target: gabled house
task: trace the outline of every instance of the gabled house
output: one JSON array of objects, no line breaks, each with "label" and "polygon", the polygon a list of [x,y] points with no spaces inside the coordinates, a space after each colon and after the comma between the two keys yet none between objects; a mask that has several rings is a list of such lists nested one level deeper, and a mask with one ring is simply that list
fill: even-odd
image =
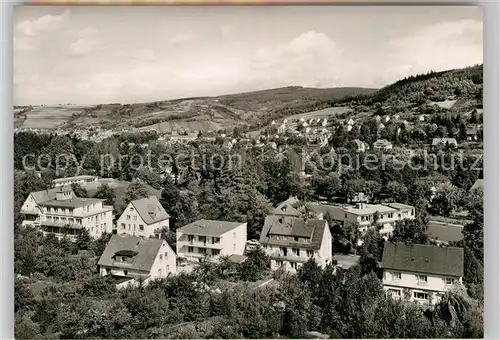
[{"label": "gabled house", "polygon": [[217,260],[220,256],[239,255],[244,255],[247,238],[247,223],[210,220],[206,220],[202,219],[184,226],[176,230],[177,250],[178,256],[189,261],[198,262],[205,260]]},{"label": "gabled house", "polygon": [[176,254],[164,239],[145,238],[125,234],[120,235],[114,234],[111,238],[106,247],[98,262],[98,266],[101,276],[112,275],[118,288],[124,287],[128,285],[136,285],[142,281],[146,284],[151,280],[163,278],[176,273]]},{"label": "gabled house", "polygon": [[417,302],[423,304],[429,304],[433,305],[439,302],[444,293],[449,290],[456,284],[461,284],[464,270],[464,252],[463,248],[453,247],[443,247],[431,245],[422,245],[418,244],[408,245],[401,243],[397,243],[385,242],[382,260],[383,276],[383,287],[387,294],[394,298]]},{"label": "gabled house", "polygon": [[260,243],[266,252],[271,258],[271,269],[276,270],[280,268],[284,268],[290,271],[295,271],[312,257],[323,268],[332,261],[332,238],[327,220],[313,219],[307,219],[295,217],[288,215],[268,215],[265,220],[263,228],[260,237]]},{"label": "gabled house", "polygon": [[[45,190],[30,193],[29,195],[23,204],[20,211],[24,218],[22,224],[23,226],[28,225],[39,227],[44,213],[42,207],[39,205],[43,202],[53,200],[56,198],[56,193],[64,189],[62,188],[55,188],[51,189]],[[69,187],[63,188],[68,190],[73,190]]]},{"label": "gabled house", "polygon": [[162,230],[169,230],[169,219],[170,217],[158,200],[156,196],[149,196],[149,197],[131,201],[127,206],[118,220],[115,233],[122,234],[128,234],[133,236],[154,237],[159,237]]}]

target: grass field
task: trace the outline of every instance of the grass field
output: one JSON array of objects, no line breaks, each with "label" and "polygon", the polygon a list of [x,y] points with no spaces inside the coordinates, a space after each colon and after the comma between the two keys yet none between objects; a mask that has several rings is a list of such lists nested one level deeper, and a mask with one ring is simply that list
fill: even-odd
[{"label": "grass field", "polygon": [[56,128],[60,125],[68,121],[70,121],[73,114],[81,111],[86,107],[78,106],[57,106],[55,107],[35,107],[30,111],[26,113],[26,118],[21,127],[24,128],[42,128],[51,129]]}]

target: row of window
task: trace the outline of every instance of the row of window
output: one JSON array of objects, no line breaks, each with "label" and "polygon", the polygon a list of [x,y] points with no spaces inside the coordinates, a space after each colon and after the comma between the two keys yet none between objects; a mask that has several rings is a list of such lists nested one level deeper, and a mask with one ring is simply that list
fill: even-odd
[{"label": "row of window", "polygon": [[[132,227],[131,226],[131,224],[128,224],[128,230],[131,231],[131,230],[136,231],[136,224],[133,224]],[[144,231],[144,225],[140,224],[138,225],[139,231]],[[126,229],[126,225],[125,223],[121,223],[121,229],[125,230]],[[133,226],[133,229],[130,228],[132,228]]]},{"label": "row of window", "polygon": [[220,243],[220,237],[210,237],[202,236],[188,235],[188,241],[191,242],[195,241],[197,239],[198,242],[216,244]]},{"label": "row of window", "polygon": [[[218,249],[212,249],[202,248],[198,248],[197,251],[197,253],[202,254],[216,256],[220,254],[220,250]],[[195,247],[188,247],[188,253],[195,253]],[[234,245],[234,251],[236,247],[236,245]]]},{"label": "row of window", "polygon": [[[413,292],[413,298],[418,299],[424,300],[428,300],[429,298],[429,294],[425,292]],[[392,296],[401,297],[401,290],[395,289],[389,289],[388,291]]]},{"label": "row of window", "polygon": [[[415,275],[415,277],[418,283],[426,283],[428,282],[428,278],[427,275]],[[401,278],[401,272],[393,272],[389,274],[393,275],[392,276],[392,280],[400,280]],[[451,278],[443,278],[444,285],[445,284],[450,285],[454,283],[455,281],[455,279]]]},{"label": "row of window", "polygon": [[[291,251],[294,256],[301,256],[301,249],[299,248],[291,248]],[[280,247],[280,254],[283,256],[287,256],[288,254],[288,248],[284,247]],[[312,250],[307,249],[306,252],[306,256],[309,257],[313,257],[314,255],[314,251]]]},{"label": "row of window", "polygon": [[273,235],[272,234],[271,239],[278,240],[288,241],[303,242],[305,243],[310,241],[310,239],[301,237],[286,236],[278,235]]}]

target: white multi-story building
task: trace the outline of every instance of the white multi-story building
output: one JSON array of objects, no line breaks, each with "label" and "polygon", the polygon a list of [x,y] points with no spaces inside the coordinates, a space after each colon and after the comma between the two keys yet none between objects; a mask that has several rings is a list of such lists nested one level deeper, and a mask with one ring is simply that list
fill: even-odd
[{"label": "white multi-story building", "polygon": [[118,288],[136,284],[142,279],[145,285],[151,280],[163,278],[176,273],[176,254],[165,240],[132,236],[125,234],[119,235],[115,233],[111,238],[98,262],[98,265],[101,276],[112,275]]},{"label": "white multi-story building", "polygon": [[56,187],[65,186],[75,184],[84,185],[88,183],[96,182],[98,178],[97,176],[85,175],[81,175],[79,176],[60,178],[54,179],[52,182],[53,186]]},{"label": "white multi-story building", "polygon": [[247,223],[210,220],[206,220],[202,219],[182,227],[176,230],[177,248],[178,257],[186,259],[190,261],[201,261],[204,259],[213,260],[217,259],[220,255],[228,256],[233,254],[240,255],[244,254],[247,238]]},{"label": "white multi-story building", "polygon": [[433,305],[439,302],[444,293],[449,290],[455,285],[461,285],[464,267],[464,253],[463,248],[453,247],[443,247],[431,245],[420,245],[418,244],[408,245],[401,243],[394,244],[386,241],[384,248],[382,261],[383,275],[383,289],[392,297],[409,301],[413,301],[424,304],[429,304]]},{"label": "white multi-story building", "polygon": [[21,212],[26,216],[23,225],[30,224],[41,228],[44,235],[53,234],[58,238],[66,236],[74,241],[82,229],[87,229],[93,238],[99,238],[103,232],[112,232],[113,211],[113,207],[103,205],[104,200],[89,198],[80,198],[75,196],[72,190],[68,187],[57,187],[59,188],[49,190],[31,193],[23,205]]},{"label": "white multi-story building", "polygon": [[271,258],[271,269],[275,270],[284,266],[285,270],[294,271],[313,257],[322,268],[332,261],[332,238],[327,220],[310,219],[306,219],[294,216],[296,210],[288,207],[285,205],[276,209],[273,213],[281,211],[283,214],[273,214],[266,217],[260,238],[260,243],[266,252]]},{"label": "white multi-story building", "polygon": [[415,218],[415,210],[413,206],[397,203],[370,204],[364,203],[356,203],[358,204],[347,206],[342,206],[341,208],[344,215],[340,214],[341,221],[344,223],[358,223],[361,232],[365,232],[369,226],[375,223],[380,227],[379,233],[386,238],[392,234],[397,221]]},{"label": "white multi-story building", "polygon": [[156,196],[151,196],[149,197],[136,200],[130,202],[125,209],[117,222],[116,231],[119,234],[128,234],[133,236],[154,237],[159,237],[162,230],[169,230],[169,219],[170,217],[158,200]]}]

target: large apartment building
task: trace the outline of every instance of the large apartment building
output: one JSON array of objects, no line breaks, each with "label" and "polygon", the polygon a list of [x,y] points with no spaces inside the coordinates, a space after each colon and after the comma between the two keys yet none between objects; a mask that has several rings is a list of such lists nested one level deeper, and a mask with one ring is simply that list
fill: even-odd
[{"label": "large apartment building", "polygon": [[260,238],[260,243],[266,252],[271,258],[271,269],[275,270],[284,266],[286,270],[294,271],[313,257],[322,268],[332,261],[332,238],[327,220],[315,219],[306,219],[294,216],[296,212],[285,205],[279,207],[271,214],[266,217]]},{"label": "large apartment building", "polygon": [[358,223],[360,232],[365,232],[373,223],[377,224],[380,228],[380,233],[384,238],[388,238],[394,230],[397,221],[415,218],[415,209],[413,206],[397,203],[367,204],[369,203],[357,203],[353,205],[331,205],[316,203],[311,203],[308,208],[317,214],[319,218],[328,218],[333,220],[340,225],[353,224]]},{"label": "large apartment building", "polygon": [[101,276],[112,275],[118,288],[122,288],[129,285],[135,285],[142,280],[146,284],[151,280],[163,278],[176,273],[176,254],[165,240],[139,237],[124,234],[120,235],[115,234],[111,238],[98,262],[98,265]]},{"label": "large apartment building", "polygon": [[438,303],[441,297],[456,284],[461,284],[464,267],[464,253],[463,248],[453,247],[443,247],[431,245],[408,245],[401,243],[394,244],[386,241],[384,248],[382,261],[383,275],[383,287],[387,294],[394,298],[417,302],[423,304],[434,304]]},{"label": "large apartment building", "polygon": [[158,238],[160,235],[162,230],[169,230],[169,219],[170,217],[158,200],[156,196],[151,196],[149,197],[131,201],[127,206],[118,220],[116,227],[116,233],[121,234],[128,234],[133,236],[154,237]]},{"label": "large apartment building", "polygon": [[247,238],[247,223],[210,220],[206,220],[202,219],[177,229],[176,231],[177,247],[177,253],[179,258],[183,258],[190,261],[214,260],[223,255],[227,256],[232,255],[244,255]]},{"label": "large apartment building", "polygon": [[66,236],[74,241],[82,229],[87,229],[93,238],[99,238],[103,232],[112,232],[113,211],[113,207],[103,205],[103,199],[83,198],[76,197],[73,191],[68,187],[59,187],[54,189],[31,193],[26,200],[22,207],[21,212],[25,217],[23,225],[32,225],[40,228],[45,235],[54,234],[58,239]]}]

